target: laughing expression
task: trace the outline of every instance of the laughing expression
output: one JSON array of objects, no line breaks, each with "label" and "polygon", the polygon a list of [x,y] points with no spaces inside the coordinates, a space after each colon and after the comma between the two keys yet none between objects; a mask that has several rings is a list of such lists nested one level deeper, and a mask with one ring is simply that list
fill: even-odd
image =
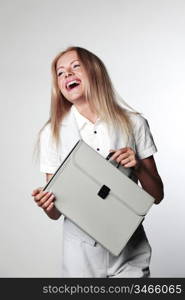
[{"label": "laughing expression", "polygon": [[85,82],[87,78],[85,71],[77,55],[76,51],[72,50],[62,55],[58,60],[57,64],[56,69],[58,80],[58,85],[61,92],[65,98],[69,101],[73,103],[75,103],[80,100],[84,100],[85,98]]}]

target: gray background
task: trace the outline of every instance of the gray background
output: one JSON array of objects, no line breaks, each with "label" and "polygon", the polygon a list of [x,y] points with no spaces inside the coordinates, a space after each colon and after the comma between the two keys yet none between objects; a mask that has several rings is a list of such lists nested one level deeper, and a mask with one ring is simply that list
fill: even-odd
[{"label": "gray background", "polygon": [[145,226],[153,251],[151,269],[153,277],[185,277],[185,264],[184,255],[185,251],[184,230],[185,226],[184,209],[184,192],[185,178],[184,173],[185,155],[184,131],[185,65],[185,0],[82,0],[74,1],[53,0],[27,1],[23,0],[5,1],[0,0],[0,29],[1,49],[0,62],[1,106],[0,118],[1,140],[1,154],[0,159],[1,177],[0,236],[1,241],[0,252],[0,277],[55,277],[60,276],[62,226],[60,221],[52,221],[34,203],[31,196],[33,188],[44,185],[46,179],[39,171],[39,166],[31,159],[37,132],[48,118],[50,98],[50,63],[54,56],[61,50],[70,45],[82,46],[96,53],[105,63],[117,90],[128,103],[143,114],[148,119],[159,151],[155,156],[156,161],[165,186],[165,198],[161,204],[153,207],[145,221]]}]

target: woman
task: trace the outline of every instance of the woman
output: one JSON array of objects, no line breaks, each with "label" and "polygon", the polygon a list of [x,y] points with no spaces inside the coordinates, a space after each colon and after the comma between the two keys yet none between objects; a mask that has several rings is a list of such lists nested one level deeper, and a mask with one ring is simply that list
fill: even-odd
[{"label": "woman", "polygon": [[[105,158],[111,150],[115,152],[111,158],[129,170],[128,174],[135,182],[139,181],[142,187],[155,198],[155,203],[158,204],[163,199],[163,184],[157,170],[153,154],[157,151],[147,121],[139,114],[120,106],[117,101],[109,76],[103,63],[97,56],[85,49],[78,47],[70,47],[58,55],[52,63],[52,72],[53,80],[51,104],[50,118],[41,131],[40,140],[40,170],[46,174],[46,180],[48,181],[71,149],[80,137]],[[64,218],[63,231],[63,254],[62,277],[146,277],[150,275],[149,266],[151,254],[151,249],[141,224],[118,257],[114,256],[66,218]],[[32,194],[36,202],[46,213],[51,219],[58,219],[61,215],[54,203],[55,197],[52,193],[44,192],[38,187]]]}]

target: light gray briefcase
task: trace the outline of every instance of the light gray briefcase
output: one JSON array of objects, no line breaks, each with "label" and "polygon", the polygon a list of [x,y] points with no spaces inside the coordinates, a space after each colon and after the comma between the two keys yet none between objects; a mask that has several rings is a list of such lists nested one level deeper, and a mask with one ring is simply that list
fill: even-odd
[{"label": "light gray briefcase", "polygon": [[147,193],[139,186],[84,142],[80,140],[71,151],[50,180],[46,185],[43,190],[52,191],[56,198],[55,205],[59,211],[104,247],[110,251],[115,256],[119,255],[121,251],[144,218],[149,209],[154,202],[154,198]]}]

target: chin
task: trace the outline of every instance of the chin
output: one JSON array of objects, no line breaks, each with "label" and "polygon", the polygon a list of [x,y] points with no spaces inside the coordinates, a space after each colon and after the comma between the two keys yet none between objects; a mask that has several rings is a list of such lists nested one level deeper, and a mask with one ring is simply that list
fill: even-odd
[{"label": "chin", "polygon": [[84,101],[85,101],[85,97],[82,97],[82,95],[71,95],[69,98],[69,96],[65,98],[68,100],[68,101],[74,104],[78,102],[83,100]]}]

